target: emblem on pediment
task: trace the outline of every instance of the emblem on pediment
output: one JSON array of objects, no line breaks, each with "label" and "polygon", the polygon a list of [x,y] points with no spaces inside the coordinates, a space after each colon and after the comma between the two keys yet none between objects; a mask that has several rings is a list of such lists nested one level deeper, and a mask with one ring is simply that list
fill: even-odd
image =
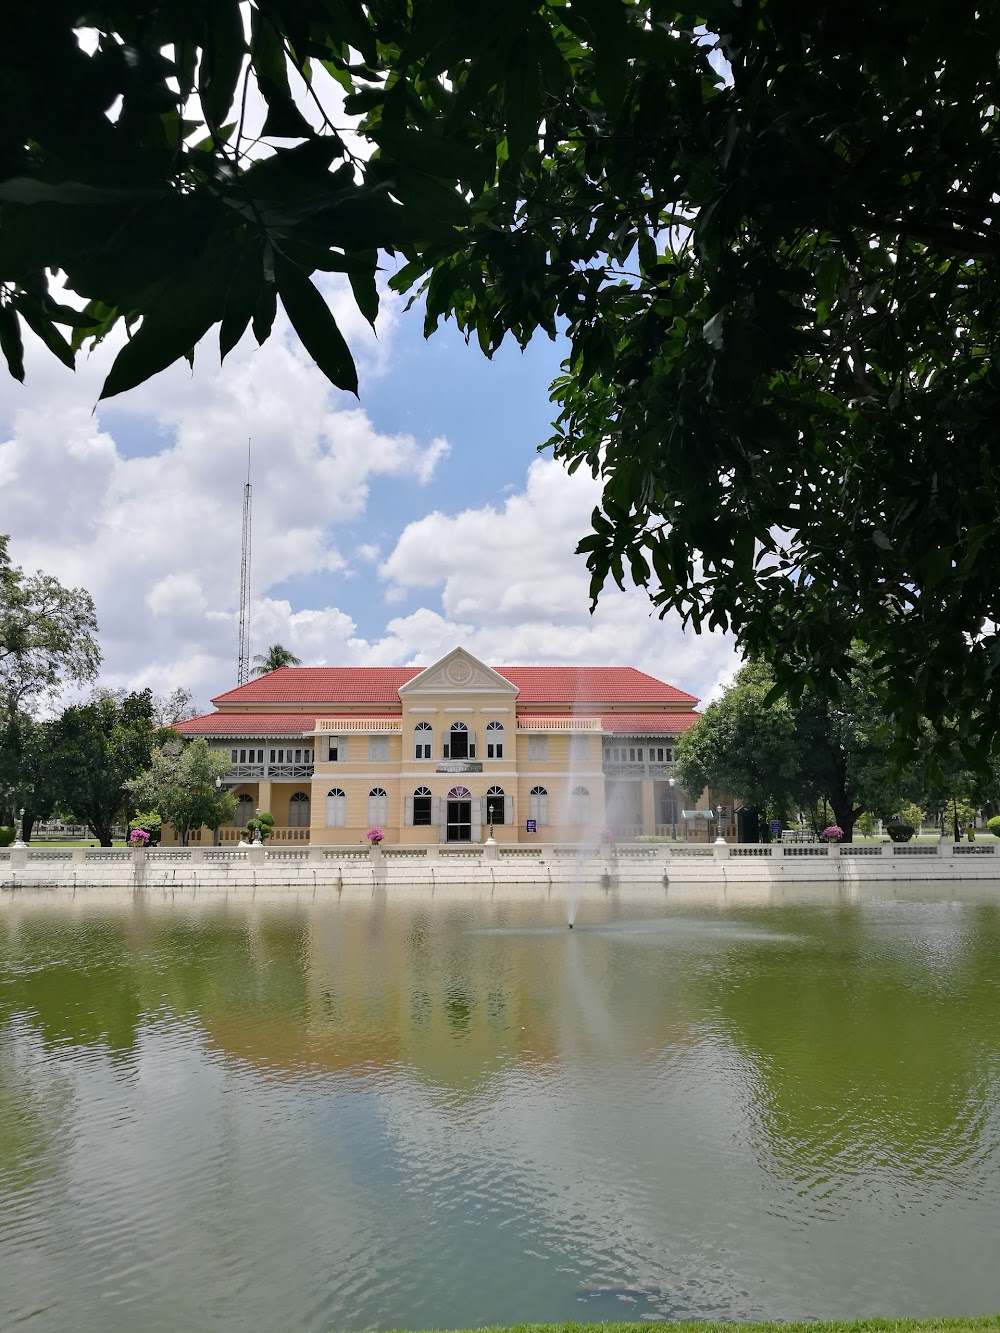
[{"label": "emblem on pediment", "polygon": [[400,695],[446,693],[454,691],[513,695],[518,692],[515,686],[490,668],[463,650],[457,649],[437,663],[429,667],[401,688]]}]

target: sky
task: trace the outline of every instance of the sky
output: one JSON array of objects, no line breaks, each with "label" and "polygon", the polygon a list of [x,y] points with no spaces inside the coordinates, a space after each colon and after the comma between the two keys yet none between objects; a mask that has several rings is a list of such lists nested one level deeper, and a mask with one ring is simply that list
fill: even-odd
[{"label": "sky", "polygon": [[507,344],[491,362],[450,325],[424,341],[421,311],[386,293],[374,334],[335,276],[322,286],[360,365],[360,400],[331,387],[311,362],[280,312],[272,338],[260,349],[249,334],[221,367],[212,334],[198,349],[193,372],[184,362],[108,403],[98,403],[101,383],[122,340],[111,337],[69,372],[26,333],[26,384],[0,376],[0,532],[9,532],[12,561],[89,590],[96,604],[104,660],[99,684],[111,688],[189,689],[200,707],[236,683],[242,506],[249,438],[252,442],[252,654],[280,642],[308,665],[427,665],[460,644],[489,664],[630,664],[706,699],[731,677],[737,661],[727,636],[683,633],[677,619],[658,620],[644,592],[609,590],[591,616],[585,560],[573,553],[599,497],[598,483],[537,451],[551,433],[548,388],[566,348],[541,337],[523,353]]}]

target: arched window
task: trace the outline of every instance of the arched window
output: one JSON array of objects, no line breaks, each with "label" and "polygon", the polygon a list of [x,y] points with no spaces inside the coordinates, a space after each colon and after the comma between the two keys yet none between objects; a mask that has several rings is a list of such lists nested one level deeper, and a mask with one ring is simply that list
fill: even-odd
[{"label": "arched window", "polygon": [[234,817],[235,824],[240,828],[244,828],[254,812],[254,802],[252,797],[245,793],[238,796],[236,811]]},{"label": "arched window", "polygon": [[465,786],[456,786],[449,790],[447,799],[452,800],[471,800],[471,792]]},{"label": "arched window", "polygon": [[483,800],[483,818],[488,825],[507,823],[506,810],[506,796],[502,787],[494,785],[488,789]]},{"label": "arched window", "polygon": [[543,786],[534,786],[529,793],[529,804],[528,817],[536,821],[537,826],[547,825],[548,821],[548,792]]},{"label": "arched window", "polygon": [[384,826],[388,821],[388,799],[386,790],[379,786],[370,790],[368,797],[368,826]]},{"label": "arched window", "polygon": [[346,795],[342,788],[334,787],[327,793],[325,808],[325,823],[328,828],[346,827]]},{"label": "arched window", "polygon": [[457,721],[451,725],[448,735],[448,740],[444,748],[444,758],[449,759],[467,759],[475,756],[475,749],[474,738],[470,738],[470,734],[467,726],[464,722]]},{"label": "arched window", "polygon": [[290,798],[288,820],[289,827],[307,827],[310,823],[310,796],[303,792],[296,792]]},{"label": "arched window", "polygon": [[502,759],[504,743],[504,724],[498,721],[492,721],[487,724],[486,731],[486,759]]},{"label": "arched window", "polygon": [[432,759],[433,727],[427,722],[423,721],[416,724],[415,729],[415,736],[414,755],[415,759]]},{"label": "arched window", "polygon": [[586,825],[589,821],[589,809],[590,795],[588,789],[582,786],[572,788],[570,804],[570,824]]},{"label": "arched window", "polygon": [[417,826],[430,826],[432,822],[432,794],[430,788],[422,785],[415,789],[412,800],[413,805],[412,814],[412,825]]}]

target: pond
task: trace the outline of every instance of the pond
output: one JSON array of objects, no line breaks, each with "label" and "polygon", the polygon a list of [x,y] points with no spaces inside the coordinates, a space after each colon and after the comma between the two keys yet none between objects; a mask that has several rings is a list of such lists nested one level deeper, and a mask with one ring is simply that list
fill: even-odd
[{"label": "pond", "polygon": [[1000,912],[995,887],[887,886],[867,897],[818,885],[780,890],[584,892],[572,931],[558,890],[492,898],[441,894],[247,903],[5,894],[0,902],[0,1327],[89,1330],[446,1328],[534,1320],[826,1318],[979,1313],[1000,1308]]}]

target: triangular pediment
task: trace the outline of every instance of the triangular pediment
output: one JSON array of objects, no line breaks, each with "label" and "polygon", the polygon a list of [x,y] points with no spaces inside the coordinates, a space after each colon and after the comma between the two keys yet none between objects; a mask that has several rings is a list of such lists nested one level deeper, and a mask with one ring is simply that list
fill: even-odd
[{"label": "triangular pediment", "polygon": [[398,689],[400,696],[457,694],[491,694],[512,697],[519,693],[518,687],[459,646]]}]

